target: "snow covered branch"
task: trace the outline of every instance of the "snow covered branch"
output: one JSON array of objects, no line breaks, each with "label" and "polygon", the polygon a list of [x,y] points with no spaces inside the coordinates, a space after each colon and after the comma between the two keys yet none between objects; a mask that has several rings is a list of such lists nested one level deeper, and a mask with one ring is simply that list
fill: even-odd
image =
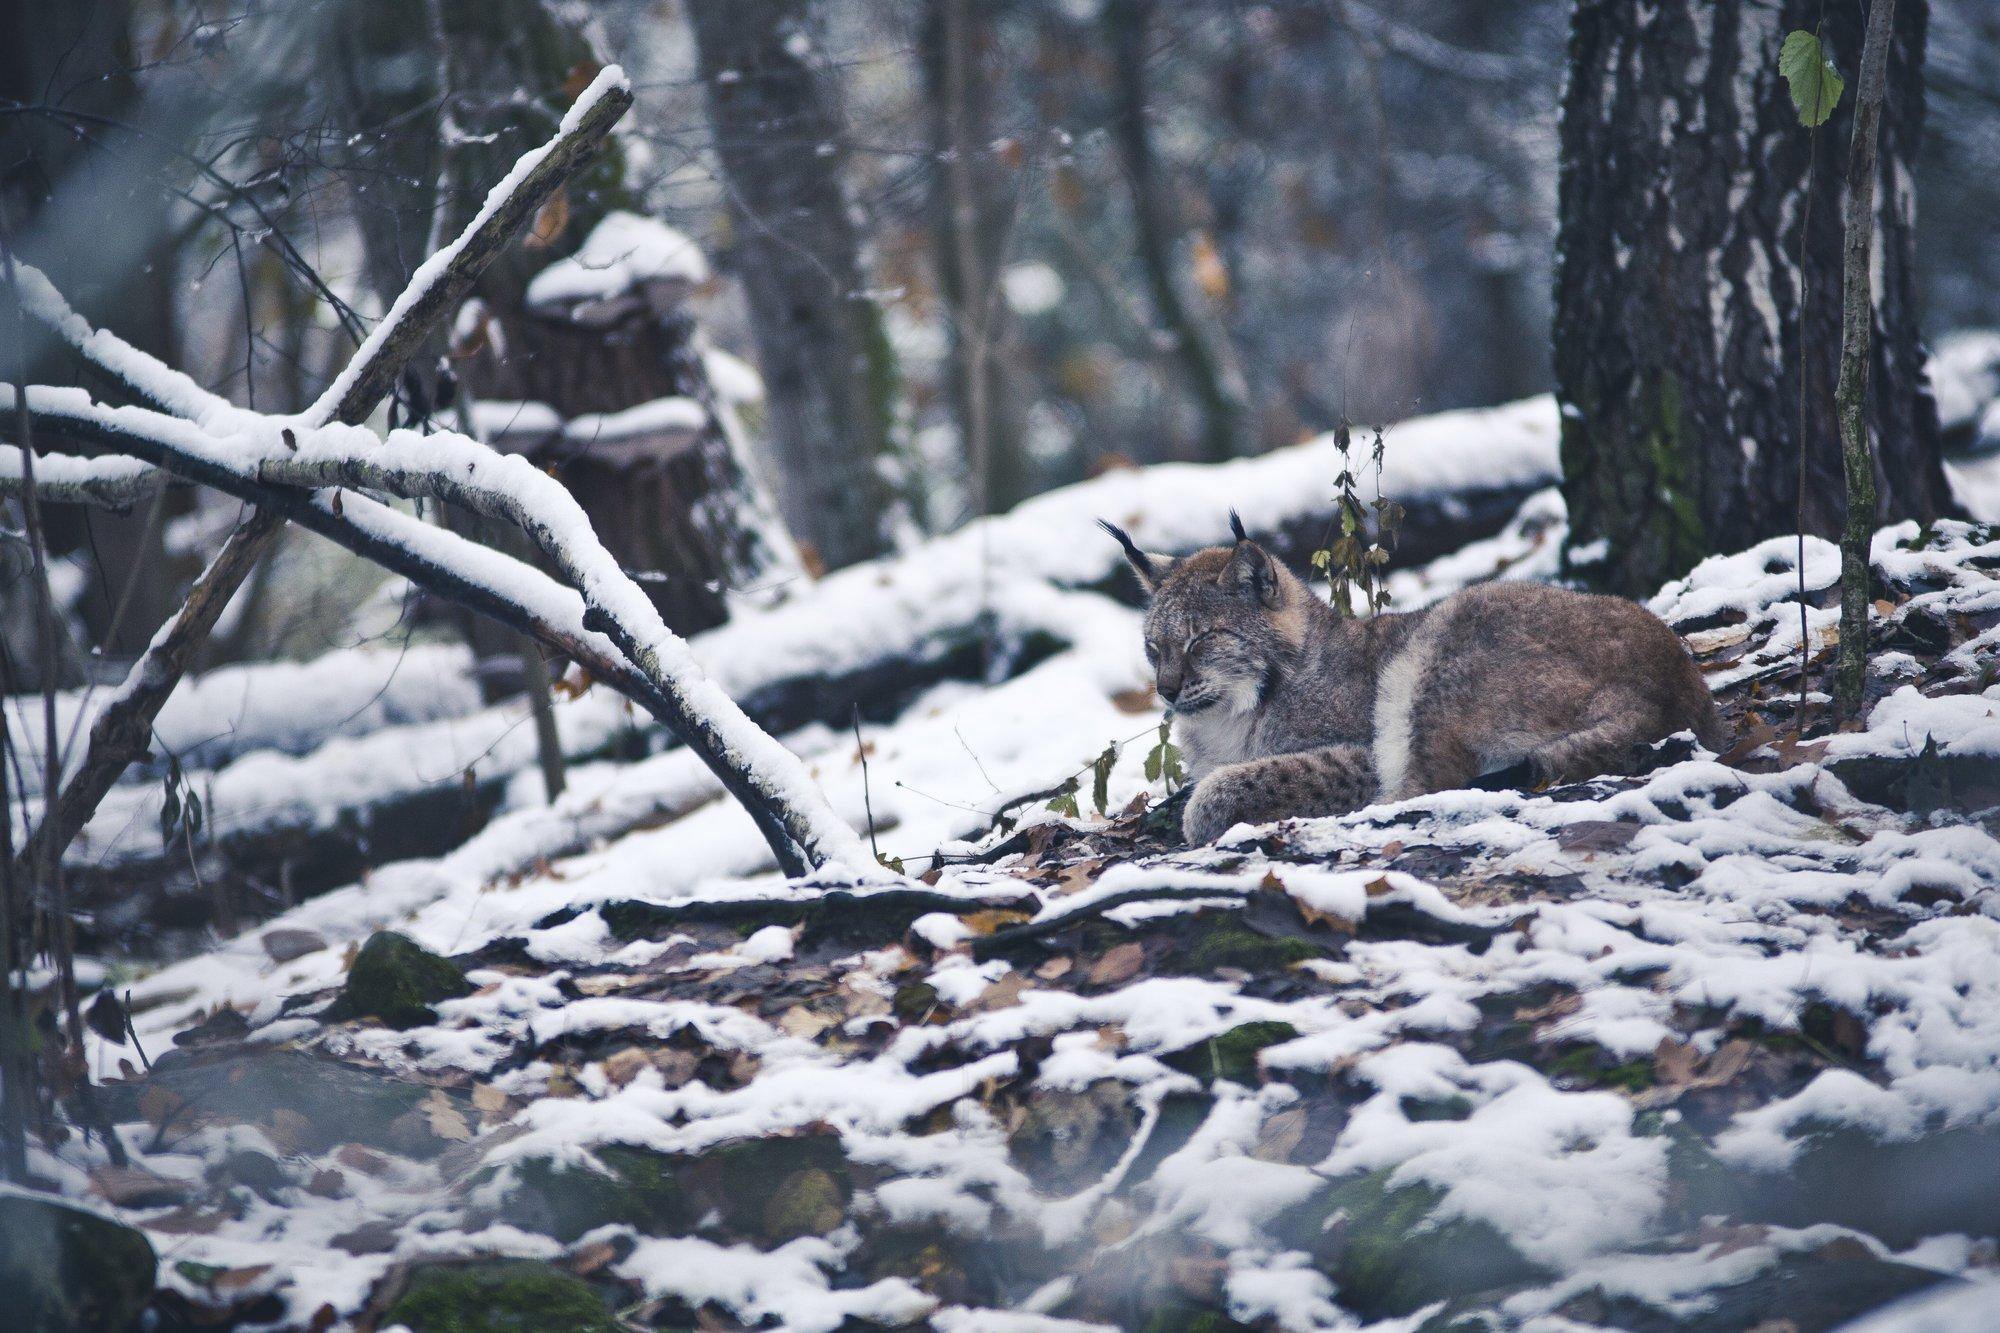
[{"label": "snow covered branch", "polygon": [[[304,525],[452,600],[466,603],[582,662],[589,671],[637,701],[690,746],[758,820],[788,870],[837,861],[868,863],[858,838],[830,809],[796,757],[748,720],[729,696],[701,674],[683,642],[669,632],[651,603],[598,541],[580,507],[561,485],[522,459],[503,456],[463,436],[397,431],[385,440],[362,428],[333,424],[313,429],[297,419],[261,418],[255,427],[218,438],[195,425],[147,409],[98,405],[80,390],[35,387],[27,395],[36,429],[92,442],[149,461],[188,481],[211,486]],[[520,526],[573,586],[565,588],[523,564],[369,500],[326,488],[349,486],[449,501]]]},{"label": "snow covered branch", "polygon": [[[584,513],[560,485],[519,460],[507,460],[463,437],[392,434],[383,489],[448,498],[521,525],[583,594],[583,600],[525,565],[364,499],[348,500],[300,477],[269,484],[259,469],[304,440],[330,486],[385,444],[359,426],[432,327],[462,300],[479,271],[600,141],[631,100],[621,72],[606,69],[572,108],[553,142],[521,158],[456,243],[428,260],[348,368],[307,412],[296,418],[265,417],[228,405],[181,375],[79,320],[43,280],[23,302],[77,348],[140,392],[192,421],[141,408],[104,408],[79,390],[30,388],[26,401],[37,428],[95,443],[254,503],[260,511],[197,583],[197,596],[161,633],[93,730],[93,751],[72,786],[87,780],[91,790],[64,791],[36,838],[68,839],[144,742],[152,718],[184,668],[185,647],[200,640],[266,542],[288,517],[435,591],[529,633],[644,705],[693,749],[752,814],[787,872],[842,859],[864,865],[859,840],[832,812],[795,757],[750,722],[724,692],[705,679],[651,604],[598,542]],[[102,504],[153,478],[131,461],[67,459],[56,469],[63,496]],[[425,475],[463,466],[467,480]],[[483,465],[499,482],[470,482]]]}]

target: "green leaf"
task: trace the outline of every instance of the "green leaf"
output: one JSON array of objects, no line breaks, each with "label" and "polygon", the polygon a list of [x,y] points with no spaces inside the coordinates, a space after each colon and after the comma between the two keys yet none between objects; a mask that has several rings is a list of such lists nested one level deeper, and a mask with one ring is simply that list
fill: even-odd
[{"label": "green leaf", "polygon": [[1185,783],[1185,771],[1180,750],[1171,742],[1170,723],[1163,720],[1159,728],[1157,744],[1148,752],[1145,761],[1145,773],[1149,782],[1164,780],[1170,791]]},{"label": "green leaf", "polygon": [[1108,815],[1108,786],[1113,766],[1117,756],[1117,745],[1110,745],[1102,752],[1092,765],[1093,787],[1093,802],[1100,817]]},{"label": "green leaf", "polygon": [[1080,812],[1076,797],[1078,786],[1076,778],[1071,778],[1060,788],[1055,796],[1047,802],[1046,808],[1055,813],[1072,818],[1080,818]]},{"label": "green leaf", "polygon": [[1779,71],[1788,84],[1791,97],[1803,126],[1813,128],[1825,123],[1836,107],[1844,89],[1844,83],[1831,64],[1817,35],[1803,30],[1795,30],[1786,36],[1779,55]]}]

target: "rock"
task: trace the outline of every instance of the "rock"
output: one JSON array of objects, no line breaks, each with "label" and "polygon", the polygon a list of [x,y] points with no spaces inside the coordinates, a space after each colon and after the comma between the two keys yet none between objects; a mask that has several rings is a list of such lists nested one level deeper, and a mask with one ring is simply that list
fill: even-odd
[{"label": "rock", "polygon": [[1977,1236],[2000,1236],[2000,1131],[1967,1127],[1940,1131],[1907,1141],[1884,1141],[1854,1127],[1841,1127],[1810,1134],[1789,1169],[1772,1176],[1739,1176],[1738,1215],[1792,1226],[1828,1222],[1864,1230],[1899,1248],[1931,1235],[1954,1232]]},{"label": "rock", "polygon": [[686,1166],[683,1160],[639,1148],[614,1145],[595,1148],[593,1154],[605,1169],[601,1172],[585,1166],[555,1166],[543,1158],[521,1163],[499,1216],[510,1224],[551,1236],[567,1245],[598,1226],[614,1223],[627,1225],[644,1234],[664,1235],[686,1230],[696,1222],[701,1212],[679,1178]]},{"label": "rock", "polygon": [[713,1149],[691,1164],[691,1174],[701,1191],[734,1229],[774,1245],[805,1235],[823,1235],[841,1225],[852,1189],[847,1164],[837,1136],[832,1134],[806,1134],[790,1137],[749,1140]]},{"label": "rock", "polygon": [[100,1099],[116,1124],[137,1120],[144,1116],[143,1099],[151,1092],[168,1096],[177,1126],[239,1122],[258,1123],[285,1152],[322,1153],[342,1144],[363,1143],[408,1156],[432,1156],[451,1145],[436,1133],[423,1105],[438,1096],[466,1106],[463,1095],[416,1085],[374,1071],[291,1051],[240,1050],[196,1056],[182,1051],[161,1059],[145,1079],[102,1085]]},{"label": "rock", "polygon": [[570,1333],[618,1333],[619,1325],[597,1293],[587,1283],[547,1263],[524,1260],[490,1260],[463,1264],[434,1264],[415,1269],[403,1294],[389,1307],[382,1326],[405,1325],[415,1333],[540,1333],[558,1328]]},{"label": "rock", "polygon": [[1071,1195],[1103,1176],[1119,1160],[1142,1122],[1128,1084],[1104,1078],[1079,1091],[1036,1088],[1023,1104],[1019,1121],[1009,1136],[1010,1155],[1040,1191],[1055,1198]]},{"label": "rock", "polygon": [[432,1023],[436,1018],[433,1003],[470,994],[473,988],[455,964],[426,950],[402,934],[381,930],[370,937],[357,955],[338,998],[320,1016],[330,1022],[373,1016],[389,1027],[401,1030]]},{"label": "rock", "polygon": [[155,1286],[157,1261],[151,1244],[141,1232],[101,1216],[38,1196],[0,1194],[0,1291],[5,1293],[8,1326],[48,1333],[114,1333],[133,1325],[151,1298]]},{"label": "rock", "polygon": [[[1609,1296],[1593,1287],[1567,1300],[1552,1313],[1566,1326],[1615,1328],[1634,1333],[1733,1333],[1746,1329],[1784,1329],[1794,1333],[1826,1333],[1920,1291],[1966,1284],[1937,1272],[1880,1259],[1853,1238],[1840,1238],[1813,1252],[1789,1254],[1741,1282],[1708,1290],[1696,1306],[1669,1313],[1628,1295]],[[1455,1303],[1420,1326],[1419,1333],[1478,1333],[1517,1322],[1499,1311],[1510,1292],[1502,1291]]]},{"label": "rock", "polygon": [[282,964],[325,948],[328,942],[315,931],[291,928],[275,928],[265,932],[260,938],[260,942],[268,955],[276,962]]},{"label": "rock", "polygon": [[691,1158],[620,1145],[602,1145],[591,1150],[605,1171],[534,1160],[521,1165],[496,1219],[569,1242],[597,1227],[613,1223],[628,1225],[643,1234],[670,1235],[687,1231],[712,1212],[735,1234],[773,1245],[805,1235],[824,1235],[842,1224],[852,1189],[847,1164],[835,1134],[811,1134],[728,1143]]},{"label": "rock", "polygon": [[1266,1047],[1295,1039],[1299,1034],[1291,1024],[1278,1021],[1257,1021],[1240,1025],[1205,1041],[1163,1057],[1162,1063],[1207,1082],[1222,1079],[1253,1087],[1261,1081],[1257,1054]]},{"label": "rock", "polygon": [[1525,1258],[1494,1228],[1482,1222],[1431,1217],[1443,1192],[1423,1183],[1392,1188],[1387,1183],[1393,1169],[1383,1169],[1338,1183],[1279,1220],[1277,1233],[1314,1256],[1314,1265],[1332,1277],[1344,1305],[1370,1320],[1412,1312],[1430,1304],[1547,1277],[1545,1271]]},{"label": "rock", "polygon": [[1193,934],[1172,953],[1160,970],[1190,975],[1209,975],[1226,966],[1252,973],[1282,973],[1294,963],[1323,956],[1325,951],[1306,940],[1292,937],[1271,937],[1247,927],[1237,913],[1203,914],[1198,920]]}]

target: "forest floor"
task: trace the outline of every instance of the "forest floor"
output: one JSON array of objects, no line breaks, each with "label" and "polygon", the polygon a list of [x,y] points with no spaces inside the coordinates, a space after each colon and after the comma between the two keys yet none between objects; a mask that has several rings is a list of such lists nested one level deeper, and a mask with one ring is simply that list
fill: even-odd
[{"label": "forest floor", "polygon": [[[1803,613],[1789,541],[1709,561],[1652,602],[1689,640],[1739,739],[1720,757],[1666,741],[1646,772],[1546,790],[1493,785],[1181,845],[1177,804],[1146,764],[1156,727],[1131,609],[1040,568],[990,576],[934,550],[853,577],[806,617],[850,622],[865,587],[919,618],[976,596],[981,613],[1063,637],[987,681],[941,680],[855,735],[810,722],[791,735],[834,797],[906,870],[785,883],[764,868],[752,830],[678,751],[583,767],[555,806],[515,797],[462,847],[383,868],[130,986],[137,1040],[99,1044],[100,1098],[134,1159],[122,1169],[80,1138],[34,1161],[59,1192],[144,1235],[158,1258],[158,1291],[144,1292],[126,1232],[86,1230],[98,1299],[148,1302],[166,1326],[385,1327],[1127,1329],[1827,1328],[1909,1297],[1950,1328],[2000,1291],[2000,534],[1974,524],[1880,534],[1877,651],[1865,721],[1836,730],[1817,706],[1795,731],[1802,613],[1818,691],[1832,644],[1834,551],[1808,542]],[[1537,495],[1501,533],[1402,578],[1404,606],[1478,577],[1546,574],[1560,538],[1560,503]],[[0,1194],[0,1229],[32,1225],[45,1203]],[[783,635],[770,617],[739,632],[767,652]]]}]

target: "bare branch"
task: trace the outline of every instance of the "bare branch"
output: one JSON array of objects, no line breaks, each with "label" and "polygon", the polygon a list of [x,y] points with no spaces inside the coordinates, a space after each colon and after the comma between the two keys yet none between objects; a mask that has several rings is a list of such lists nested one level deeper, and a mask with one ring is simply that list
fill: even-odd
[{"label": "bare branch", "polygon": [[[386,442],[366,430],[335,425],[299,437],[296,463],[283,442],[260,457],[244,435],[220,442],[192,425],[142,408],[94,405],[80,390],[33,388],[27,396],[36,428],[81,438],[154,462],[181,477],[277,511],[441,595],[528,633],[639,703],[693,750],[755,818],[788,873],[839,860],[855,867],[870,864],[860,840],[830,809],[796,757],[749,720],[729,696],[701,673],[683,642],[667,630],[651,603],[602,546],[567,490],[521,458],[504,457],[461,435],[394,432]],[[358,496],[318,488],[344,484],[446,500],[520,525],[578,588],[566,588],[513,559]],[[274,418],[266,423],[265,439],[291,430]]]},{"label": "bare branch", "polygon": [[[621,70],[608,66],[579,98],[550,142],[526,154],[495,188],[463,235],[428,262],[305,419],[316,425],[330,419],[353,424],[364,421],[432,331],[463,299],[479,275],[550,195],[590,159],[632,100]],[[93,724],[84,758],[29,839],[29,852],[57,859],[131,762],[145,753],[154,721],[228,602],[274,542],[285,521],[280,510],[260,504],[258,513],[233,534],[193,587],[187,600],[135,664],[114,700]],[[185,376],[81,320],[38,272],[20,298],[25,311],[49,322],[73,347],[144,395],[212,430],[269,430],[269,419],[234,407]],[[76,480],[78,490],[96,503],[153,480],[124,460],[114,465],[101,463]],[[25,475],[30,460],[14,451]],[[115,485],[100,479],[97,473],[113,473]]]}]

